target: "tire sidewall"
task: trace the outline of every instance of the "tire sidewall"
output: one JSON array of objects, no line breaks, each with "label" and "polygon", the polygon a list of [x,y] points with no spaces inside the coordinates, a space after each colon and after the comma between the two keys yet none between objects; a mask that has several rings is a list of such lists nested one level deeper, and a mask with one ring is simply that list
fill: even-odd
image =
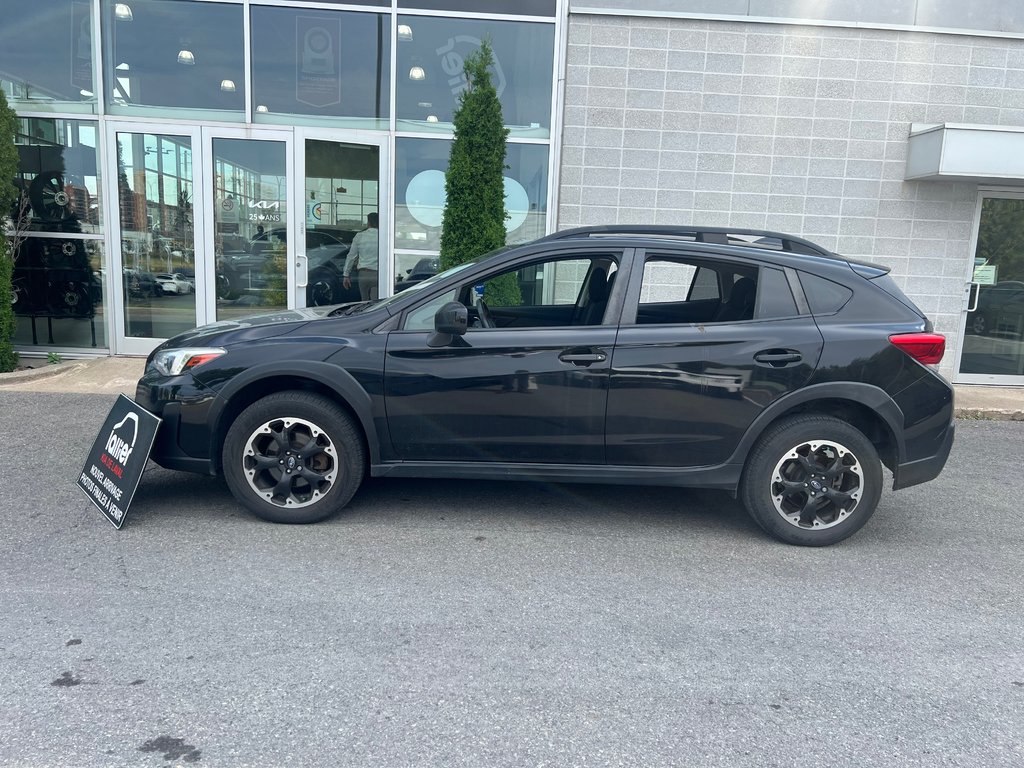
[{"label": "tire sidewall", "polygon": [[[876,448],[864,434],[848,423],[834,417],[806,415],[789,418],[770,428],[757,443],[749,458],[741,485],[741,501],[761,528],[774,537],[787,543],[803,546],[827,546],[846,539],[864,526],[873,514],[881,495],[882,471]],[[862,495],[853,513],[837,525],[820,530],[799,528],[786,521],[775,508],[771,493],[771,482],[776,466],[782,457],[796,446],[809,441],[836,442],[846,447],[855,455],[861,468]]]},{"label": "tire sidewall", "polygon": [[[225,438],[222,454],[224,476],[235,498],[256,516],[269,521],[280,523],[308,523],[321,521],[335,514],[348,503],[361,483],[365,472],[365,454],[360,436],[349,415],[335,403],[323,396],[302,392],[290,392],[267,396],[246,408],[233,422]],[[243,454],[251,436],[259,427],[269,421],[290,418],[307,420],[328,436],[337,454],[337,476],[329,489],[320,499],[309,505],[297,508],[282,507],[259,497],[249,484],[242,463]]]}]

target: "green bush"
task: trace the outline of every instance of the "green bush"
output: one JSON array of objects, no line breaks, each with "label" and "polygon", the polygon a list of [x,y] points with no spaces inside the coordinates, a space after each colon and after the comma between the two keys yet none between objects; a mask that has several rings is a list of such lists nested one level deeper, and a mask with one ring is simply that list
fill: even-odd
[{"label": "green bush", "polygon": [[[459,106],[454,115],[454,136],[446,178],[446,202],[443,215],[440,257],[442,270],[461,264],[503,246],[506,238],[503,172],[505,168],[506,142],[509,131],[505,128],[500,103],[488,69],[493,65],[493,53],[489,41],[485,40],[478,51],[466,58],[463,69],[468,85],[460,96]],[[519,287],[515,280],[499,279],[486,284],[485,299],[496,306],[515,306],[521,303]]]},{"label": "green bush", "polygon": [[[17,129],[17,121],[14,111],[9,107],[4,93],[0,90],[0,223],[5,229],[9,221],[9,215],[18,198],[18,191],[14,184],[18,169],[18,155],[14,142]],[[0,373],[14,370],[19,359],[13,348],[13,338],[15,327],[12,287],[14,253],[8,237],[0,236]]]}]

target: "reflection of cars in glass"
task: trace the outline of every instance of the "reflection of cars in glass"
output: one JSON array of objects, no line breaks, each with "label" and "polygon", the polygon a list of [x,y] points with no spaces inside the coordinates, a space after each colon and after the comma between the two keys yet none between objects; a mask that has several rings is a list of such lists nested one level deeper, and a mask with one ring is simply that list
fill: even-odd
[{"label": "reflection of cars in glass", "polygon": [[1024,337],[1024,281],[1004,281],[993,285],[980,285],[976,311],[968,313],[967,322],[967,331],[976,335],[987,335]]},{"label": "reflection of cars in glass", "polygon": [[156,297],[162,294],[153,274],[149,272],[132,268],[123,268],[123,283],[125,292],[127,296],[136,298],[147,297]]},{"label": "reflection of cars in glass", "polygon": [[[262,239],[250,241],[251,250],[246,253],[227,253],[218,261],[217,278],[217,296],[225,300],[234,300],[243,295],[251,295],[270,290],[281,290],[280,279],[283,272],[269,260],[283,256],[284,250],[282,246],[284,229],[272,231]],[[306,303],[310,306],[330,305],[359,299],[358,287],[345,290],[342,280],[344,265],[350,246],[332,234],[318,231],[307,231],[307,276]]]},{"label": "reflection of cars in glass", "polygon": [[185,276],[180,273],[169,274],[165,273],[160,273],[155,275],[155,279],[160,290],[165,294],[187,295],[192,293],[194,289],[193,285]]},{"label": "reflection of cars in glass", "polygon": [[[298,523],[322,520],[346,506],[366,476],[423,477],[648,484],[722,489],[737,495],[763,530],[789,544],[828,545],[850,536],[866,523],[880,499],[886,465],[897,489],[929,481],[941,472],[953,443],[953,388],[932,368],[941,360],[946,342],[881,267],[849,260],[804,240],[776,233],[777,249],[729,238],[730,229],[609,226],[568,230],[455,267],[384,300],[272,313],[198,328],[162,343],[150,356],[136,392],[138,403],[163,418],[151,456],[166,468],[223,474],[238,502],[267,521]],[[677,294],[652,301],[644,293],[665,266],[685,266],[692,282]]]},{"label": "reflection of cars in glass", "polygon": [[409,270],[407,270],[405,277],[398,279],[395,284],[395,292],[397,293],[416,285],[437,273],[440,268],[440,264],[439,257],[427,257],[421,259]]}]

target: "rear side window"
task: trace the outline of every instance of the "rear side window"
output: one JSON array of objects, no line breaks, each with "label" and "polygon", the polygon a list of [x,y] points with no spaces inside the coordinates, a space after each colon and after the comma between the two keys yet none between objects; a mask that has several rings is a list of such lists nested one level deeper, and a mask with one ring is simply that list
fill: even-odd
[{"label": "rear side window", "polygon": [[852,296],[853,292],[846,287],[827,279],[801,271],[799,277],[807,300],[813,314],[817,315],[832,314],[842,308]]},{"label": "rear side window", "polygon": [[787,279],[783,271],[773,268],[763,267],[761,271],[760,286],[756,316],[760,319],[794,317],[799,314]]}]

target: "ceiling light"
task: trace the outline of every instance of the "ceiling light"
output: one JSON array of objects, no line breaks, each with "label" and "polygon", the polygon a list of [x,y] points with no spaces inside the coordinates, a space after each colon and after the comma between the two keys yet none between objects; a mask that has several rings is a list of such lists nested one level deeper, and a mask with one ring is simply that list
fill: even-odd
[{"label": "ceiling light", "polygon": [[406,24],[399,24],[397,30],[397,36],[400,41],[413,41],[413,33],[411,28],[412,27]]},{"label": "ceiling light", "polygon": [[121,71],[128,71],[130,67],[129,66],[126,62],[122,62],[116,66],[115,69]]},{"label": "ceiling light", "polygon": [[185,65],[195,65],[195,59],[194,55],[190,50],[182,49],[177,53],[177,63]]},{"label": "ceiling light", "polygon": [[265,105],[257,105],[255,111],[258,113],[268,113],[269,111],[268,107]]},{"label": "ceiling light", "polygon": [[92,97],[94,96],[93,92],[83,89],[80,90],[80,95],[83,97],[87,98]]},{"label": "ceiling light", "polygon": [[425,71],[422,66],[412,66],[409,71],[409,80],[420,81],[424,80],[426,76]]},{"label": "ceiling light", "polygon": [[430,102],[418,102],[418,106],[422,108],[428,108],[432,107],[432,103]]},{"label": "ceiling light", "polygon": [[125,3],[116,3],[114,11],[115,19],[118,21],[133,21],[133,15],[131,7]]},{"label": "ceiling light", "polygon": [[426,117],[426,121],[430,123],[436,123],[439,121],[437,116],[435,115],[429,115]]},{"label": "ceiling light", "polygon": [[235,92],[236,88],[234,81],[229,79],[223,79],[220,84],[220,90],[227,92]]}]

